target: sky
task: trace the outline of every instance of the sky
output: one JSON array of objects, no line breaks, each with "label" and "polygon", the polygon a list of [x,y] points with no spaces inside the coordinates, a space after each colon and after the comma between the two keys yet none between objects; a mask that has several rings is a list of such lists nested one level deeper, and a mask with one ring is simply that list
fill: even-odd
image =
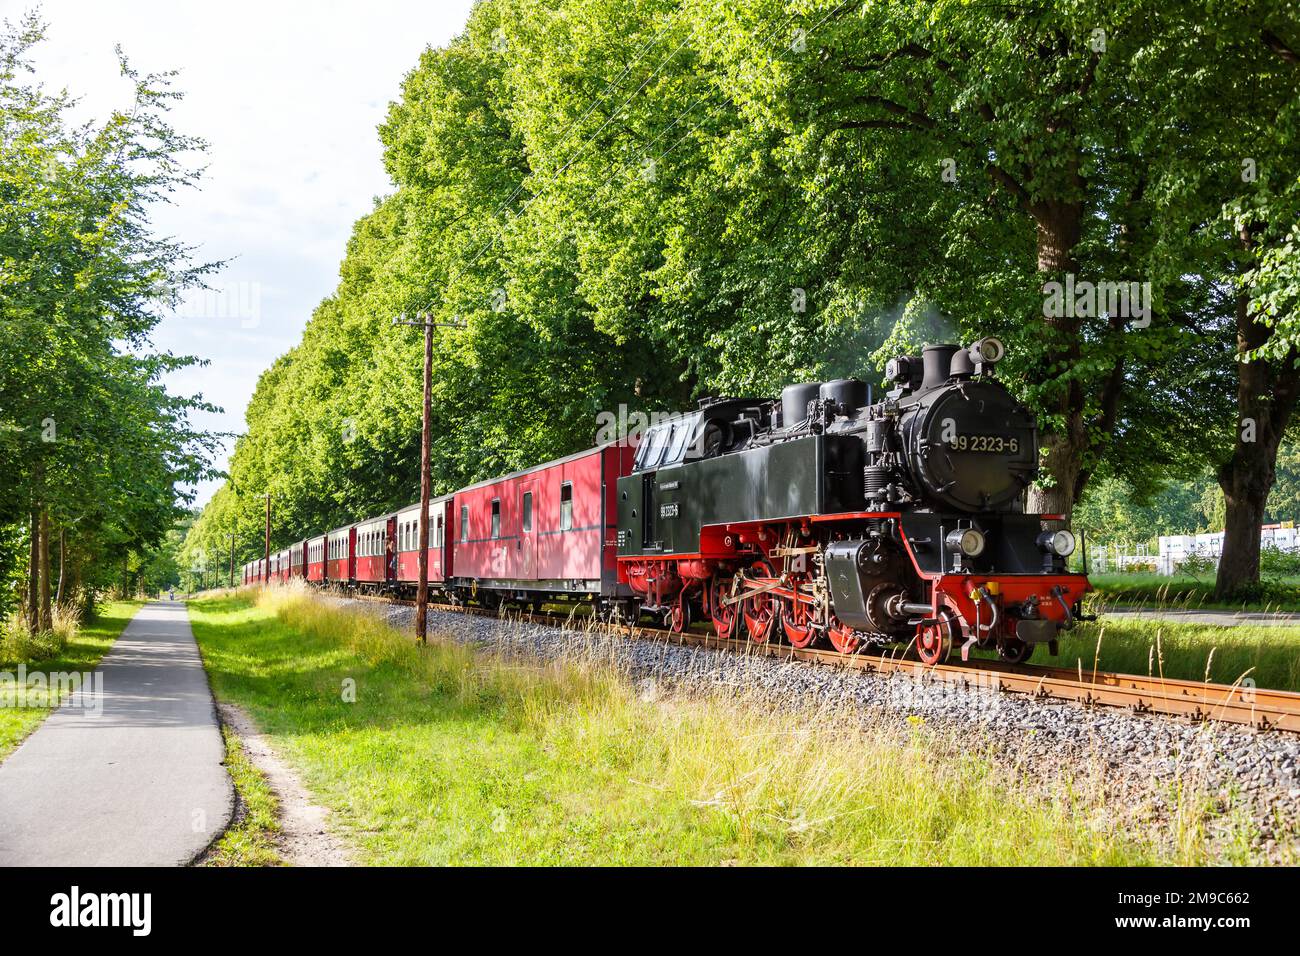
[{"label": "sky", "polygon": [[[207,171],[198,189],[183,191],[154,218],[159,230],[197,248],[196,261],[230,260],[227,266],[158,326],[152,339],[157,349],[206,358],[211,364],[174,373],[165,382],[173,394],[199,395],[224,409],[220,415],[197,415],[196,424],[213,431],[243,433],[245,409],[261,372],[296,343],[315,306],[334,291],[351,226],[393,187],[383,168],[377,128],[424,47],[443,45],[463,30],[473,0],[220,0],[42,0],[0,0],[0,19],[13,21],[35,8],[47,25],[47,40],[33,53],[37,79],[52,91],[65,88],[80,99],[75,118],[100,120],[129,103],[130,85],[119,74],[114,46],[120,44],[138,72],[180,71],[174,86],[186,94],[169,115],[178,131],[208,140]],[[202,506],[221,483],[213,480],[198,487],[196,504]],[[225,467],[233,439],[216,465]]]}]

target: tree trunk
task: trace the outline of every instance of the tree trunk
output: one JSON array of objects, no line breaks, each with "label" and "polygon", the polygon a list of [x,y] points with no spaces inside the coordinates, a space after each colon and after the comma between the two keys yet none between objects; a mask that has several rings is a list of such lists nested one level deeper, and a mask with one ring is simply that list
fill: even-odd
[{"label": "tree trunk", "polygon": [[66,570],[66,528],[60,528],[59,541],[59,571],[55,601],[56,605],[62,605],[64,601]]},{"label": "tree trunk", "polygon": [[[1047,481],[1029,487],[1026,508],[1029,513],[1061,514],[1068,522],[1080,485],[1083,456],[1088,441],[1084,417],[1085,396],[1078,383],[1072,380],[1060,393],[1047,411],[1060,421],[1042,434],[1043,455],[1040,473]],[[1037,265],[1044,282],[1074,272],[1077,266],[1073,253],[1082,235],[1083,206],[1080,202],[1037,202],[1030,209],[1037,225]],[[1043,365],[1055,374],[1077,363],[1080,357],[1079,323],[1072,315],[1043,316],[1048,342]]]},{"label": "tree trunk", "polygon": [[1225,600],[1240,595],[1246,595],[1260,581],[1260,530],[1264,519],[1267,499],[1274,481],[1273,454],[1269,454],[1262,444],[1258,442],[1221,469],[1218,478],[1225,497],[1225,536],[1216,579],[1215,598]]},{"label": "tree trunk", "polygon": [[[1274,482],[1277,451],[1300,394],[1300,377],[1295,366],[1299,356],[1293,348],[1276,368],[1267,360],[1245,361],[1245,354],[1265,344],[1272,335],[1272,329],[1257,322],[1249,309],[1249,295],[1243,292],[1237,297],[1236,312],[1238,361],[1238,423],[1232,457],[1219,468],[1217,477],[1225,499],[1225,536],[1216,579],[1215,598],[1227,600],[1253,589],[1260,581],[1260,534],[1266,510],[1267,499]],[[1249,232],[1244,230],[1240,238],[1246,249],[1252,244]]]},{"label": "tree trunk", "polygon": [[28,630],[34,634],[38,632],[40,623],[39,604],[39,592],[40,588],[39,571],[39,519],[37,509],[32,510],[30,524],[29,561],[25,613]]},{"label": "tree trunk", "polygon": [[39,527],[40,537],[39,555],[40,569],[40,627],[42,631],[51,631],[53,626],[51,604],[51,575],[49,537],[49,519],[48,512],[43,506],[40,511]]}]

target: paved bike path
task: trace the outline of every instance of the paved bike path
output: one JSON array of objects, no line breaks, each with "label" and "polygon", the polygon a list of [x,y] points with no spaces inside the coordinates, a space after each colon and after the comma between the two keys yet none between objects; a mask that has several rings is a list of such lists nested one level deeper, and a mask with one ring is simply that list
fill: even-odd
[{"label": "paved bike path", "polygon": [[152,602],[140,610],[102,660],[93,679],[68,698],[0,767],[0,866],[186,865],[227,826],[234,808],[234,790],[224,765],[224,747],[210,690],[183,603]]}]

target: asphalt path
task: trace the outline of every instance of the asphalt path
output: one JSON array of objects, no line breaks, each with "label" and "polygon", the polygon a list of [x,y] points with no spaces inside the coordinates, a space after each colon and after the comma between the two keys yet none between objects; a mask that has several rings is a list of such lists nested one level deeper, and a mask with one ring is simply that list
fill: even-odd
[{"label": "asphalt path", "polygon": [[213,700],[183,603],[152,602],[140,610],[92,674],[0,767],[0,866],[161,866],[189,864],[226,828],[234,808],[234,790],[223,763],[224,749]]}]

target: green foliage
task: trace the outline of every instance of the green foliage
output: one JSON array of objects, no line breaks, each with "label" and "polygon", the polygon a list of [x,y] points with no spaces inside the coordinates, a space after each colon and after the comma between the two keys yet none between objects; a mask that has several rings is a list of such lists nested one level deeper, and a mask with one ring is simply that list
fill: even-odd
[{"label": "green foliage", "polygon": [[[234,533],[240,562],[262,554],[264,493],[274,494],[273,547],[416,498],[421,350],[418,333],[388,320],[423,311],[443,323],[435,338],[433,478],[438,492],[590,444],[598,411],[680,409],[706,393],[773,393],[787,382],[855,374],[876,382],[881,361],[897,348],[997,333],[1011,348],[1000,374],[1038,412],[1049,437],[1044,483],[1060,488],[1065,508],[1094,485],[1115,479],[1101,499],[1129,493],[1149,503],[1175,478],[1184,496],[1199,490],[1207,458],[1222,461],[1233,437],[1235,281],[1253,267],[1284,287],[1291,259],[1273,243],[1287,203],[1268,201],[1257,266],[1233,246],[1233,202],[1260,210],[1264,191],[1240,179],[1243,142],[1267,161],[1269,195],[1282,189],[1295,139],[1274,120],[1292,114],[1285,61],[1260,36],[1290,33],[1286,13],[1256,5],[1078,0],[1031,8],[958,2],[787,3],[780,0],[483,0],[455,41],[420,56],[379,132],[394,190],[355,225],[335,292],[316,309],[300,343],[263,375],[231,463],[230,480],[193,527],[182,562],[221,553]],[[1150,326],[1099,310],[1059,322],[1044,315],[1044,280],[1068,272],[1083,280],[1151,282]]]},{"label": "green foliage", "polygon": [[[177,487],[205,477],[214,439],[191,428],[189,413],[210,407],[198,400],[169,395],[161,384],[162,377],[197,360],[152,351],[149,333],[184,289],[198,284],[216,265],[192,265],[190,248],[149,228],[152,208],[198,178],[184,161],[204,147],[200,141],[177,133],[167,122],[167,110],[178,94],[170,88],[170,75],[137,74],[122,57],[121,70],[134,89],[131,104],[100,125],[74,125],[68,115],[69,94],[50,95],[28,79],[31,49],[42,39],[43,27],[33,15],[0,28],[0,543],[0,611],[13,600],[15,571],[24,566],[30,515],[45,512],[52,530],[52,550],[71,587],[89,592],[111,584],[124,585],[119,558],[141,553],[159,542],[178,516]],[[57,545],[65,531],[66,553]]]}]

